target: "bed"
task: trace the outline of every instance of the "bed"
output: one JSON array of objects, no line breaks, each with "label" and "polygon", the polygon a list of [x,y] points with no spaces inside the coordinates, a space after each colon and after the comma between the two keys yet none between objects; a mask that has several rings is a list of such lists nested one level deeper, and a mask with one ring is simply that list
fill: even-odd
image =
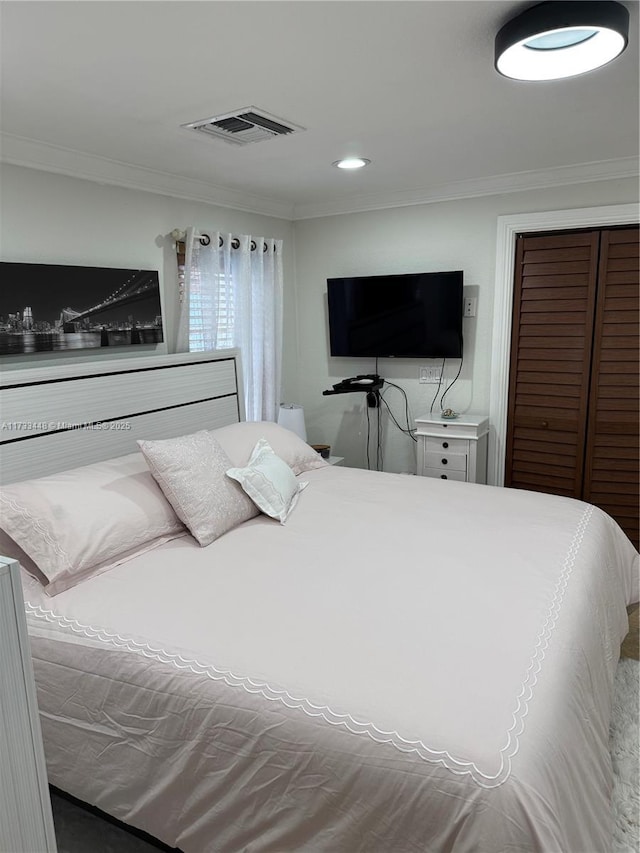
[{"label": "bed", "polygon": [[[113,362],[90,374],[87,367],[63,370],[65,391],[52,371],[22,371],[2,388],[3,413],[29,410],[27,433],[4,446],[1,550],[20,557],[49,780],[53,785],[186,853],[437,853],[553,851],[595,853],[611,849],[611,771],[608,740],[614,673],[627,624],[626,606],[638,599],[638,555],[614,521],[599,509],[575,500],[516,490],[330,466],[295,436],[274,424],[243,424],[236,353],[199,358],[183,356]],[[284,522],[255,509],[205,546],[162,514],[166,491],[145,508],[155,541],[131,546],[136,512],[121,521],[120,553],[112,544],[118,509],[97,513],[90,492],[109,479],[108,500],[130,499],[158,459],[140,455],[135,440],[157,442],[204,433],[236,471],[248,471],[257,442],[266,441],[296,480],[294,504]],[[36,474],[44,476],[30,509],[46,528],[48,495],[84,495],[53,513],[65,530],[31,542],[26,514]],[[130,423],[130,429],[49,427],[81,418],[86,424]],[[77,555],[78,570],[62,563],[53,581],[45,576],[62,552]],[[242,512],[215,497],[218,517]],[[183,457],[173,452],[168,462],[183,473]],[[197,480],[201,457],[189,476]]]}]

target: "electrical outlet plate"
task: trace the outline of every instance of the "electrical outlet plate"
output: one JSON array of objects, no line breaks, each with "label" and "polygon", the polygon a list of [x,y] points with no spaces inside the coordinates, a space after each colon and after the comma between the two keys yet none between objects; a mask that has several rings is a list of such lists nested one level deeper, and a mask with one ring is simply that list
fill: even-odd
[{"label": "electrical outlet plate", "polygon": [[434,365],[432,366],[423,366],[419,368],[419,384],[438,384],[440,381],[442,373],[442,365]]},{"label": "electrical outlet plate", "polygon": [[474,297],[464,297],[464,306],[463,317],[475,317],[476,315],[477,299]]}]

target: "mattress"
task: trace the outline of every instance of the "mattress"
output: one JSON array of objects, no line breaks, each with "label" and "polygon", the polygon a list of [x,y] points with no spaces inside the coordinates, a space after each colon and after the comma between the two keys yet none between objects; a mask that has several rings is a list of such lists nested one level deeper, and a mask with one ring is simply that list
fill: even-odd
[{"label": "mattress", "polygon": [[50,783],[187,853],[361,853],[495,853],[499,851],[604,851],[610,849],[612,774],[608,746],[613,680],[621,641],[627,630],[626,605],[638,599],[638,555],[614,521],[599,509],[576,500],[523,491],[329,466],[300,475],[309,483],[285,526],[259,515],[202,549],[188,534],[49,599],[25,572],[24,589]]}]

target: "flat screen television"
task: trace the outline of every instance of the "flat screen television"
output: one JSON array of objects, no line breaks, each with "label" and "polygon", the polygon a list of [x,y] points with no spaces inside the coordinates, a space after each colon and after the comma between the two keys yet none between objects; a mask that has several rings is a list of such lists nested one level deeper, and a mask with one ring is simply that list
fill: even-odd
[{"label": "flat screen television", "polygon": [[330,340],[330,352],[332,356],[429,358],[443,357],[460,358],[462,354],[463,271],[436,272],[327,279]]},{"label": "flat screen television", "polygon": [[156,270],[110,268],[14,262],[0,262],[2,285],[0,292],[0,356],[84,349],[96,351],[109,347],[161,343],[163,339],[159,277]]}]

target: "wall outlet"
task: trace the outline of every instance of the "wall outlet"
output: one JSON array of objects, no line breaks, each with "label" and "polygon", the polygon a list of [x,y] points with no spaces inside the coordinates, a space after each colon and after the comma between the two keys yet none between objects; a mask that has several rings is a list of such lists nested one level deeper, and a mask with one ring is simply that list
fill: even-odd
[{"label": "wall outlet", "polygon": [[463,303],[464,307],[463,312],[464,317],[476,317],[477,297],[465,297]]},{"label": "wall outlet", "polygon": [[419,384],[437,384],[440,382],[442,373],[442,364],[431,366],[423,366],[419,368]]}]

